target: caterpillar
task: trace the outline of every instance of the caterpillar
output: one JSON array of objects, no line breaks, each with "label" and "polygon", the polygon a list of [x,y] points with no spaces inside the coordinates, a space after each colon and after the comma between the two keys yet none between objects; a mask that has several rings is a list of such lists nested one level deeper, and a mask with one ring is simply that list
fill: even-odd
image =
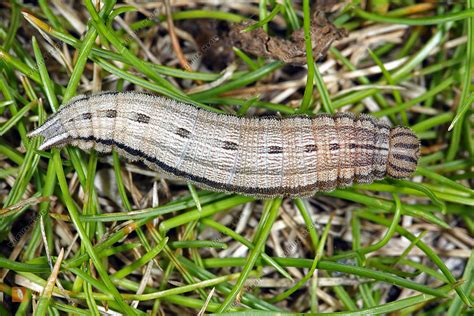
[{"label": "caterpillar", "polygon": [[274,117],[242,117],[211,112],[192,105],[149,94],[134,92],[103,92],[92,95],[83,95],[73,98],[41,126],[28,135],[32,137],[40,135],[46,137],[39,150],[71,145],[87,150],[93,149],[103,153],[109,153],[114,150],[131,161],[141,161],[150,168],[172,177],[184,179],[200,187],[214,191],[243,194],[263,198],[270,198],[279,196],[298,197],[310,196],[319,191],[329,191],[350,186],[354,183],[370,183],[385,177],[408,178],[416,168],[420,150],[420,141],[410,129],[405,127],[391,127],[383,121],[366,114],[356,115],[344,112],[333,115],[321,114],[311,117],[306,116]]}]

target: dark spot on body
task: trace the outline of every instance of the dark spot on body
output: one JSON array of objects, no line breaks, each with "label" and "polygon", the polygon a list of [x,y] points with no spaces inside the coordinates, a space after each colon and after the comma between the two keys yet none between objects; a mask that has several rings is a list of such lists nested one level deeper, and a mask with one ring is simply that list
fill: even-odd
[{"label": "dark spot on body", "polygon": [[222,148],[226,150],[230,150],[233,151],[238,150],[238,144],[234,142],[228,141],[224,141],[223,144]]},{"label": "dark spot on body", "polygon": [[305,152],[309,153],[311,152],[315,152],[319,149],[318,148],[316,144],[308,144],[310,145],[305,145]]},{"label": "dark spot on body", "polygon": [[279,154],[283,153],[283,148],[279,146],[270,146],[268,149],[268,153],[271,154]]},{"label": "dark spot on body", "polygon": [[329,145],[329,149],[332,151],[335,151],[340,149],[340,148],[339,144],[335,143],[333,143]]},{"label": "dark spot on body", "polygon": [[108,118],[113,118],[117,117],[117,111],[115,110],[108,110],[105,112],[105,116]]},{"label": "dark spot on body", "polygon": [[150,120],[150,117],[148,115],[141,113],[136,113],[136,115],[134,119],[136,122],[141,123],[148,124]]},{"label": "dark spot on body", "polygon": [[188,130],[183,128],[179,128],[176,130],[176,134],[183,138],[189,138],[189,135],[192,133]]},{"label": "dark spot on body", "polygon": [[92,113],[88,112],[87,113],[83,113],[82,115],[82,119],[86,120],[90,120],[92,117]]}]

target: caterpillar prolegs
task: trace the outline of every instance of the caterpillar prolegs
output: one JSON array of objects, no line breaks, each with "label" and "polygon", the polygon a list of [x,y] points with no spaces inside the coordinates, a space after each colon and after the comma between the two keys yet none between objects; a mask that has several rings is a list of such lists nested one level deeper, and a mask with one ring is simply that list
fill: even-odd
[{"label": "caterpillar prolegs", "polygon": [[320,114],[313,117],[295,116],[285,118],[265,117],[241,117],[211,112],[191,105],[152,95],[134,92],[104,92],[94,95],[76,97],[52,116],[29,136],[43,135],[45,139],[40,149],[73,145],[85,150],[93,149],[107,154],[113,149],[131,161],[142,161],[151,169],[192,182],[201,188],[266,198],[281,196],[309,196],[318,191],[328,191],[349,186],[355,183],[370,183],[385,177],[408,178],[416,168],[420,147],[419,140],[410,129],[403,127],[392,128],[386,123],[371,116],[362,114],[357,116],[351,113],[338,113],[334,115]]}]

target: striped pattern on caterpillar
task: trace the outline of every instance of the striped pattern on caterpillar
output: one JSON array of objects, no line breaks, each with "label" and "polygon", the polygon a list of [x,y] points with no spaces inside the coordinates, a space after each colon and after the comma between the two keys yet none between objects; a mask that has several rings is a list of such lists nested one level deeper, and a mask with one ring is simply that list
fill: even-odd
[{"label": "striped pattern on caterpillar", "polygon": [[60,147],[70,144],[85,150],[93,149],[107,154],[113,149],[131,161],[142,161],[151,169],[189,181],[204,189],[268,198],[279,196],[309,196],[318,191],[328,191],[349,186],[355,183],[370,183],[385,177],[408,178],[416,168],[420,149],[420,141],[410,129],[403,127],[390,128],[387,123],[364,114],[357,116],[351,113],[338,113],[334,116],[322,114],[313,117],[297,116],[284,118],[268,117],[241,117],[210,112],[191,105],[152,95],[134,92],[103,92],[95,95],[75,97],[29,136],[43,135],[46,139],[40,148]]}]

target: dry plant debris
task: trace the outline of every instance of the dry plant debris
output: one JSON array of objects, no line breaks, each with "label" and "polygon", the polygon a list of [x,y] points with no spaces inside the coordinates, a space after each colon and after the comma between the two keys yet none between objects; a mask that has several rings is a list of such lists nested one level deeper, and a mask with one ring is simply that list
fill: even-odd
[{"label": "dry plant debris", "polygon": [[[255,56],[262,56],[271,58],[292,64],[303,65],[307,62],[305,44],[305,36],[302,29],[292,32],[290,40],[270,35],[261,28],[259,28],[249,31],[244,30],[253,24],[253,22],[245,22],[245,23],[233,25],[229,34],[231,43],[235,46]],[[327,19],[323,13],[319,11],[315,11],[311,23],[310,33],[313,50],[313,55],[318,59],[324,55],[334,42],[346,36],[346,31],[336,27]]]}]

